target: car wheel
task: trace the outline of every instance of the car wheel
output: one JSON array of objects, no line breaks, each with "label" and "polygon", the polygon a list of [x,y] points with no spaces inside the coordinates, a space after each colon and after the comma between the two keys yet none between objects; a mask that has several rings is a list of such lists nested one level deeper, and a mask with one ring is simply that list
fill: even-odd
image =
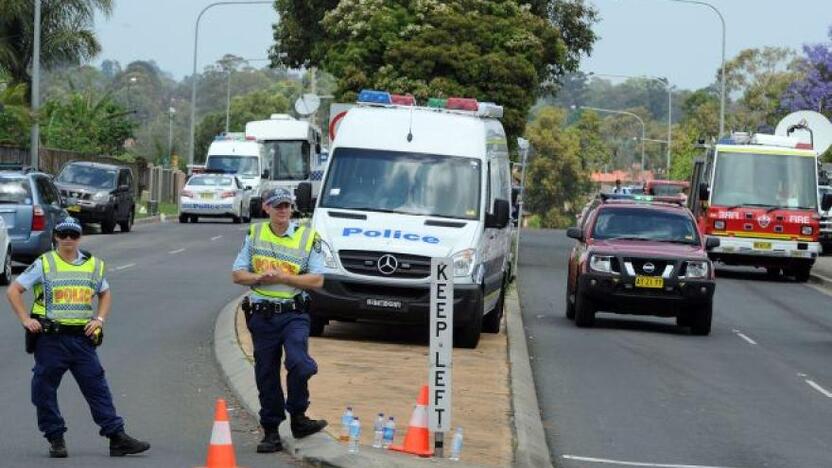
[{"label": "car wheel", "polygon": [[470,349],[475,349],[479,342],[483,326],[483,316],[482,311],[483,305],[481,296],[474,307],[472,320],[463,326],[454,328],[454,336],[453,338],[455,347]]},{"label": "car wheel", "polygon": [[134,221],[134,213],[131,209],[131,211],[128,217],[125,221],[119,223],[120,230],[125,233],[130,232]]},{"label": "car wheel", "polygon": [[111,234],[113,233],[115,229],[116,223],[115,219],[109,219],[101,222],[101,229],[103,233],[107,234]]},{"label": "car wheel", "polygon": [[198,216],[193,215],[191,216],[190,217],[190,222],[193,223],[197,223],[199,218],[198,217]]},{"label": "car wheel", "polygon": [[310,330],[309,335],[315,337],[319,337],[323,335],[325,327],[327,324],[327,320],[314,315],[310,315]]},{"label": "car wheel", "polygon": [[189,216],[185,214],[180,214],[179,217],[179,222],[182,223],[188,223],[189,219]]},{"label": "car wheel", "polygon": [[504,283],[494,309],[483,317],[482,331],[488,333],[500,333],[502,318],[504,314],[504,310],[506,286]]},{"label": "car wheel", "polygon": [[567,284],[565,298],[565,313],[566,317],[570,320],[574,320],[576,312],[575,311],[575,305],[573,295],[569,290],[568,281]]},{"label": "car wheel", "polygon": [[583,295],[581,294],[580,290],[576,289],[575,298],[575,324],[579,327],[586,328],[594,326],[596,309],[594,303]]},{"label": "car wheel", "polygon": [[709,335],[711,330],[712,316],[712,302],[711,302],[691,311],[690,324],[692,334],[703,336]]},{"label": "car wheel", "polygon": [[239,224],[242,222],[242,218],[241,217],[236,215],[232,215],[232,220],[234,224]]},{"label": "car wheel", "polygon": [[12,280],[12,257],[11,250],[12,249],[8,248],[4,260],[2,273],[0,273],[0,285],[9,285]]}]

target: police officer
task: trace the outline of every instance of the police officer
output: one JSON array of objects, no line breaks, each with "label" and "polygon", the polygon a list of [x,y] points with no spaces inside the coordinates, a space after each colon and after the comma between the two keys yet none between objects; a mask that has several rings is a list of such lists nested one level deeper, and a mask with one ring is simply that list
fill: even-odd
[{"label": "police officer", "polygon": [[[82,227],[76,219],[67,217],[55,227],[53,239],[57,248],[42,255],[7,288],[7,296],[13,310],[27,332],[27,350],[34,353],[35,364],[31,385],[31,399],[36,408],[39,429],[50,443],[49,457],[64,458],[68,456],[64,436],[67,429],[58,407],[57,391],[63,375],[67,370],[71,372],[90,407],[94,421],[100,426],[100,434],[109,438],[110,457],[141,453],[149,449],[150,444],[134,439],[125,433],[123,419],[117,415],[106,379],[95,349],[101,342],[102,328],[111,308],[111,294],[104,273],[104,262],[79,249]],[[23,294],[32,288],[35,299],[30,315],[26,310]],[[97,295],[97,308],[93,300]]]},{"label": "police officer", "polygon": [[[290,414],[290,427],[294,438],[302,438],[322,430],[328,423],[323,420],[311,420],[305,414],[309,404],[308,380],[317,373],[317,365],[308,353],[308,341],[310,330],[310,318],[308,314],[308,297],[303,291],[322,287],[324,281],[322,273],[324,264],[319,241],[311,227],[300,226],[291,219],[293,198],[289,190],[279,188],[263,193],[263,210],[269,215],[269,221],[252,225],[233,266],[233,283],[249,287],[252,291],[243,305],[254,346],[255,374],[261,408],[259,416],[265,434],[256,451],[263,454],[283,450],[277,427],[286,419],[285,412]],[[280,379],[281,356],[284,350],[287,375],[287,393],[285,401]]]}]

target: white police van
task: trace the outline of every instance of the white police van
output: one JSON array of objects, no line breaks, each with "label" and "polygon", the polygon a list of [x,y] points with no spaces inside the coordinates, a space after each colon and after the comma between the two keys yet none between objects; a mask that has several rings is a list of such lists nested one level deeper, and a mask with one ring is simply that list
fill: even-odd
[{"label": "white police van", "polygon": [[319,192],[323,169],[320,158],[321,148],[321,131],[307,121],[297,120],[286,114],[272,114],[268,120],[251,121],[246,124],[245,133],[246,137],[256,139],[262,146],[264,166],[264,179],[260,192],[279,187],[294,191],[301,182],[309,182],[313,200]]},{"label": "white police van", "polygon": [[[312,335],[320,335],[330,320],[387,322],[397,324],[428,324],[430,257],[453,257],[455,275],[455,345],[474,349],[478,343],[481,331],[499,333],[510,264],[510,243],[509,202],[511,195],[508,146],[501,121],[502,107],[465,98],[431,99],[426,107],[416,107],[412,97],[365,90],[359,94],[359,103],[345,115],[333,142],[321,192],[316,204],[312,224],[320,236],[327,269],[323,288],[312,293]],[[299,192],[298,205],[309,203]]]},{"label": "white police van", "polygon": [[205,171],[218,173],[235,174],[246,188],[251,190],[250,213],[259,213],[261,209],[260,194],[262,190],[263,180],[268,177],[266,169],[267,165],[263,159],[263,147],[252,137],[246,137],[244,133],[228,133],[217,136],[209,147],[205,164]]}]

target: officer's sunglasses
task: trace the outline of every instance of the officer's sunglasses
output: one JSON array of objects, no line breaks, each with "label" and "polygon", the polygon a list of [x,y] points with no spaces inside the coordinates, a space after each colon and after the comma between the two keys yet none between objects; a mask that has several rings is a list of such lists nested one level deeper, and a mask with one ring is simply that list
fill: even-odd
[{"label": "officer's sunglasses", "polygon": [[70,238],[68,239],[76,240],[80,238],[81,234],[77,232],[73,231],[64,231],[60,232],[57,232],[56,235],[59,239],[65,239]]}]

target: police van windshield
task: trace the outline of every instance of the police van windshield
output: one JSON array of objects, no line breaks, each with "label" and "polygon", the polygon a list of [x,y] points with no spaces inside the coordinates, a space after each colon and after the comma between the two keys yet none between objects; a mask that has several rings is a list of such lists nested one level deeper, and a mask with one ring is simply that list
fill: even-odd
[{"label": "police van windshield", "polygon": [[265,160],[269,167],[271,180],[308,180],[310,173],[310,144],[306,141],[266,141],[263,145],[263,151],[265,156]]},{"label": "police van windshield", "polygon": [[256,177],[259,175],[259,157],[255,156],[209,155],[206,165],[206,169],[210,171],[219,171],[230,174],[238,174],[243,176]]},{"label": "police van windshield", "polygon": [[480,198],[481,163],[476,159],[425,154],[346,148],[338,148],[334,153],[322,194],[321,207],[400,213],[404,214],[469,219],[478,219]]},{"label": "police van windshield", "polygon": [[789,155],[721,152],[718,156],[715,169],[715,177],[712,190],[712,204],[723,206],[752,206],[801,209],[817,209],[816,161],[814,157]]},{"label": "police van windshield", "polygon": [[615,240],[654,241],[693,244],[698,244],[699,240],[696,228],[692,219],[685,215],[645,208],[616,208],[610,209],[604,209],[598,215],[592,231],[592,238],[599,240]]}]

